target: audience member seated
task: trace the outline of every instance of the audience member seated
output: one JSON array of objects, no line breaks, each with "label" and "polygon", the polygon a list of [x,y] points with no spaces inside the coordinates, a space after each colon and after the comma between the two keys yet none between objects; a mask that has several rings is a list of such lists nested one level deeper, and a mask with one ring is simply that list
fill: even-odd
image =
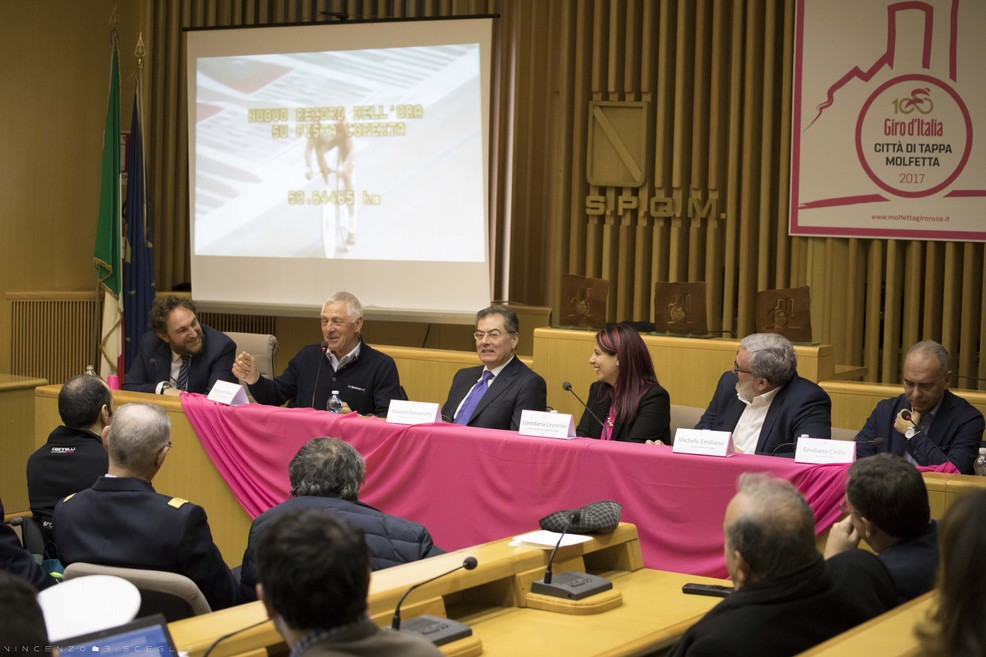
[{"label": "audience member seated", "polygon": [[68,495],[92,486],[95,481],[107,472],[108,460],[103,444],[103,431],[110,423],[113,413],[113,398],[111,390],[98,376],[80,375],[69,380],[62,387],[58,396],[58,411],[63,424],[52,431],[45,444],[29,457],[26,470],[30,507],[47,543],[52,541],[52,516],[56,503]]},{"label": "audience member seated", "polygon": [[364,530],[371,553],[370,563],[374,570],[386,568],[441,554],[442,550],[434,546],[431,535],[422,525],[398,517],[385,514],[368,505],[358,501],[358,491],[364,480],[365,466],[364,459],[354,447],[337,438],[320,437],[311,440],[302,446],[290,462],[288,470],[292,497],[257,517],[251,527],[241,569],[242,596],[246,600],[252,600],[257,579],[254,562],[257,542],[274,520],[293,510],[311,508],[322,508]]},{"label": "audience member seated", "polygon": [[983,618],[986,607],[986,580],[983,576],[983,564],[986,557],[986,491],[979,490],[962,496],[949,507],[942,521],[940,534],[941,568],[939,576],[937,603],[926,622],[918,627],[917,633],[921,641],[924,655],[931,657],[966,657],[986,655],[986,623]]},{"label": "audience member seated", "polygon": [[638,332],[629,326],[621,324],[611,324],[596,334],[596,346],[589,360],[599,380],[590,385],[587,403],[577,428],[577,435],[605,440],[626,441],[642,443],[649,440],[671,444],[670,423],[670,400],[668,392],[659,385],[650,354]]},{"label": "audience member seated", "polygon": [[[58,582],[42,566],[38,564],[30,553],[25,550],[15,530],[9,525],[2,522],[4,512],[2,500],[0,500],[0,574],[6,572],[25,580],[39,590],[44,589]],[[6,588],[0,584],[0,595]],[[0,621],[4,616],[0,614]]]},{"label": "audience member seated", "polygon": [[293,407],[310,407],[324,411],[333,390],[338,391],[343,404],[342,413],[356,412],[362,415],[386,416],[392,399],[404,399],[396,365],[391,357],[374,349],[362,341],[360,334],[363,324],[363,310],[360,301],[349,292],[337,292],[324,302],[320,317],[323,343],[304,346],[289,363],[283,374],[272,380],[262,377],[251,354],[242,351],[236,358],[232,371],[235,376],[247,383],[254,399],[260,404],[281,405],[288,401]]},{"label": "audience member seated", "polygon": [[38,601],[38,592],[23,580],[6,572],[0,571],[0,654],[9,655],[51,655],[58,657],[58,650],[49,646],[47,629],[43,613]]},{"label": "audience member seated", "polygon": [[447,400],[442,409],[443,417],[458,424],[492,429],[519,430],[522,410],[546,411],[546,385],[544,379],[524,364],[515,354],[519,339],[519,321],[513,310],[505,306],[494,305],[477,312],[475,327],[476,350],[483,365],[459,370],[454,376]]},{"label": "audience member seated", "polygon": [[149,313],[149,331],[141,339],[136,357],[124,379],[123,390],[170,395],[177,395],[183,391],[207,394],[218,379],[236,383],[231,371],[235,353],[235,343],[226,335],[198,322],[195,305],[187,298],[169,295],[155,298]]},{"label": "audience member seated", "polygon": [[[950,462],[963,474],[973,474],[973,463],[977,456],[985,425],[983,415],[965,400],[948,390],[951,375],[948,351],[940,344],[931,340],[915,343],[907,352],[902,369],[904,394],[879,402],[857,437],[857,458],[863,458],[882,451],[896,454],[919,466],[931,466]],[[878,437],[885,439],[881,446],[876,446],[871,442]]]},{"label": "audience member seated", "polygon": [[762,333],[749,335],[742,340],[732,369],[721,376],[711,402],[695,428],[731,432],[737,451],[771,455],[793,456],[798,438],[804,435],[814,438],[831,438],[831,402],[828,394],[816,384],[798,376],[796,356],[790,340],[778,334]]},{"label": "audience member seated", "polygon": [[98,479],[92,487],[67,497],[56,506],[54,516],[54,536],[63,563],[84,562],[113,566],[166,571],[184,575],[196,583],[214,611],[238,603],[238,587],[213,540],[204,509],[181,498],[158,494],[150,484],[170,451],[170,422],[164,410],[154,404],[132,403],[119,408],[107,433],[106,443],[109,459],[108,475]]},{"label": "audience member seated", "polygon": [[880,454],[854,463],[849,469],[846,498],[848,516],[831,528],[825,551],[826,558],[858,547],[860,540],[864,540],[880,557],[888,569],[901,602],[909,600],[934,588],[938,562],[937,523],[931,520],[927,489],[919,472],[902,458],[891,454]]},{"label": "audience member seated", "polygon": [[368,618],[366,601],[370,577],[369,551],[361,530],[321,508],[307,508],[289,512],[274,520],[257,544],[257,573],[259,581],[256,591],[274,625],[289,646],[291,657],[360,657],[374,655],[400,655],[404,657],[442,657],[443,653],[423,637],[380,628]]},{"label": "audience member seated", "polygon": [[824,560],[815,547],[815,522],[808,504],[789,482],[761,474],[745,473],[739,476],[738,492],[727,506],[724,523],[726,566],[736,589],[687,631],[671,652],[672,657],[689,656],[784,657],[802,652],[897,605],[897,600],[889,574],[877,556],[862,550],[853,550]]}]

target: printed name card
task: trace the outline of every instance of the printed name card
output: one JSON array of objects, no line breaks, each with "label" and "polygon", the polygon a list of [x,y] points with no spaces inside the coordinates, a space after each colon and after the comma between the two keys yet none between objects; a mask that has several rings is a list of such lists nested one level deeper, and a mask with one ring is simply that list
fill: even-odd
[{"label": "printed name card", "polygon": [[850,463],[854,462],[856,454],[856,442],[851,440],[842,440],[820,439],[803,436],[798,441],[795,456],[795,462],[813,464]]},{"label": "printed name card", "polygon": [[575,438],[575,429],[572,415],[554,412],[544,412],[529,410],[523,410],[518,432],[522,435],[567,439]]},{"label": "printed name card", "polygon": [[402,400],[391,400],[386,420],[389,423],[408,425],[441,422],[440,407],[438,403],[417,402]]},{"label": "printed name card", "polygon": [[730,432],[679,428],[674,436],[673,453],[679,453],[697,455],[705,455],[721,457],[729,457],[736,453]]},{"label": "printed name card", "polygon": [[239,384],[221,380],[217,380],[207,397],[208,400],[235,407],[242,404],[248,404],[249,400],[243,387]]}]

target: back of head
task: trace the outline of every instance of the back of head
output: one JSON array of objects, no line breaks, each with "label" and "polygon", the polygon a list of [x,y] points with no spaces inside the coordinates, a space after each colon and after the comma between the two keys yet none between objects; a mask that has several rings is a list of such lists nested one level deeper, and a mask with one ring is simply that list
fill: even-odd
[{"label": "back of head", "polygon": [[265,599],[275,612],[281,615],[288,626],[295,630],[330,629],[357,621],[365,614],[370,575],[370,555],[362,530],[334,516],[324,509],[311,508],[286,513],[274,520],[261,535],[256,549],[256,569]]},{"label": "back of head", "polygon": [[882,531],[899,540],[906,541],[917,537],[927,529],[930,519],[930,509],[927,489],[921,475],[914,466],[901,457],[888,453],[881,453],[855,462],[849,469],[846,496],[854,511],[871,522]]},{"label": "back of head", "polygon": [[986,580],[981,572],[986,561],[986,490],[978,490],[961,496],[947,511],[940,525],[939,542],[941,559],[938,585],[939,591],[938,606],[933,613],[930,623],[918,628],[918,633],[924,645],[924,654],[944,657],[986,655]]},{"label": "back of head", "polygon": [[197,311],[195,306],[190,298],[174,295],[157,296],[152,303],[148,316],[148,326],[151,331],[156,334],[167,333],[167,327],[168,318],[175,308],[181,307],[197,315]]},{"label": "back of head", "polygon": [[292,497],[306,496],[333,497],[354,501],[358,500],[358,492],[364,478],[365,466],[364,459],[355,448],[339,438],[327,437],[318,437],[310,440],[300,448],[289,464],[289,476]]},{"label": "back of head", "polygon": [[38,592],[26,581],[6,571],[0,570],[0,652],[8,654],[36,654],[43,655],[49,652],[48,635],[43,614],[38,601]]},{"label": "back of head", "polygon": [[109,388],[99,377],[83,374],[68,380],[62,387],[58,396],[58,409],[61,420],[66,427],[80,429],[91,427],[99,418],[101,410],[104,405],[109,407],[112,402],[112,394]]},{"label": "back of head", "polygon": [[502,305],[492,305],[477,312],[475,320],[475,326],[484,318],[491,315],[498,315],[502,318],[505,330],[509,334],[515,334],[519,332],[519,320],[516,314],[510,307]]},{"label": "back of head", "polygon": [[797,371],[797,362],[792,343],[786,338],[778,334],[770,333],[759,333],[749,335],[742,340],[740,346],[750,353],[752,360],[751,368],[753,376],[766,379],[772,386],[777,387],[785,385],[793,379]]},{"label": "back of head", "polygon": [[363,308],[361,303],[357,297],[351,293],[344,291],[338,291],[326,299],[323,305],[338,303],[344,303],[347,308],[347,315],[350,320],[355,321],[363,317]]},{"label": "back of head", "polygon": [[107,449],[111,466],[115,466],[133,472],[146,472],[153,467],[158,454],[169,441],[170,433],[170,421],[165,411],[157,405],[144,403],[131,403],[121,406],[116,412],[108,434]]},{"label": "back of head", "polygon": [[743,473],[738,479],[738,494],[746,497],[745,511],[726,528],[726,549],[739,551],[750,567],[751,581],[769,578],[806,565],[819,558],[815,542],[815,525],[813,513],[802,496],[788,481],[757,473]]}]

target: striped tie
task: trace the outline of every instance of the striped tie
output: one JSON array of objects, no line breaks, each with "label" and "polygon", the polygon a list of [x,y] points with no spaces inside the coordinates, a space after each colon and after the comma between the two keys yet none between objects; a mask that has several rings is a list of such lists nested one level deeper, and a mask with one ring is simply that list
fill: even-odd
[{"label": "striped tie", "polygon": [[177,380],[177,388],[182,391],[187,391],[189,372],[190,356],[183,356]]}]

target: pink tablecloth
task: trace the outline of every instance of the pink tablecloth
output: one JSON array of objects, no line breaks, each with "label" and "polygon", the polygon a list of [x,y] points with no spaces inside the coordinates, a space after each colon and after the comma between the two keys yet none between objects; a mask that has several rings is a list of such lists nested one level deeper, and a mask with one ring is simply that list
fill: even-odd
[{"label": "pink tablecloth", "polygon": [[623,520],[637,524],[645,564],[650,568],[724,577],[721,525],[726,504],[735,492],[736,478],[744,471],[766,472],[790,480],[805,496],[815,515],[818,532],[827,528],[840,516],[838,505],[843,496],[847,465],[814,466],[798,464],[789,459],[740,454],[727,459],[672,454],[670,447],[580,439],[570,441],[520,436],[513,432],[468,428],[445,423],[406,427],[354,415],[340,416],[310,409],[289,409],[257,405],[223,406],[198,395],[182,395],[182,406],[208,454],[245,510],[253,517],[288,497],[287,464],[304,441],[317,436],[339,436],[356,447],[365,458],[368,470],[360,499],[384,511],[425,524],[440,547],[450,551],[536,529],[540,516],[607,498],[623,504]]}]

